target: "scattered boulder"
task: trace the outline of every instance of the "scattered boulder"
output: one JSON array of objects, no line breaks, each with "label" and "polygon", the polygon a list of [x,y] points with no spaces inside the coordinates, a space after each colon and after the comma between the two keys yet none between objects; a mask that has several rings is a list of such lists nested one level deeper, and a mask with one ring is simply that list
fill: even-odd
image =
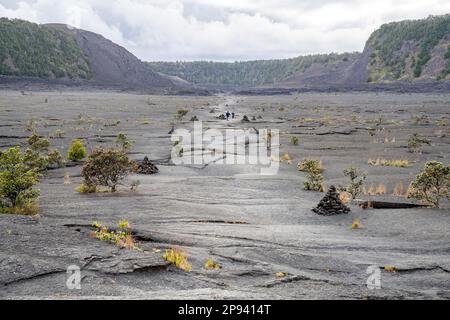
[{"label": "scattered boulder", "polygon": [[256,117],[254,115],[252,118],[252,121],[256,121]]},{"label": "scattered boulder", "polygon": [[248,115],[244,115],[241,121],[242,122],[250,122],[250,121],[247,116]]},{"label": "scattered boulder", "polygon": [[197,116],[193,116],[190,120],[191,121],[199,121],[198,117]]},{"label": "scattered boulder", "polygon": [[136,165],[135,172],[139,174],[154,174],[159,172],[159,169],[151,162],[150,161],[147,156],[145,156],[142,162]]},{"label": "scattered boulder", "polygon": [[336,190],[335,186],[330,186],[329,190],[323,199],[321,200],[316,208],[312,209],[312,211],[320,215],[329,216],[339,214],[347,214],[350,212],[350,208],[349,208],[341,202],[338,192]]},{"label": "scattered boulder", "polygon": [[224,114],[221,114],[221,115],[217,117],[217,119],[222,120],[226,120],[226,118]]}]

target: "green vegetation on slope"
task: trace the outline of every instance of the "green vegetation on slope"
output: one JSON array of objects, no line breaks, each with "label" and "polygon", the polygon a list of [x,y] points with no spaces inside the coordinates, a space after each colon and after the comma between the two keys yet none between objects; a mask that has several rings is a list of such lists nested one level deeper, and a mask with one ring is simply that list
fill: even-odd
[{"label": "green vegetation on slope", "polygon": [[0,74],[4,75],[21,76],[30,76],[46,78],[61,78],[63,77],[87,79],[92,77],[92,73],[88,61],[74,38],[65,32],[41,25],[36,24],[21,20],[10,20],[6,18],[0,18]]},{"label": "green vegetation on slope", "polygon": [[251,86],[274,83],[285,80],[294,75],[303,73],[307,69],[314,64],[333,64],[348,60],[352,58],[354,54],[348,53],[344,54],[335,54],[313,55],[288,59],[270,60],[261,60],[229,63],[225,62],[210,62],[206,61],[190,62],[149,62],[152,68],[156,71],[170,75],[177,76],[195,84],[234,85],[247,85]]},{"label": "green vegetation on slope", "polygon": [[[429,18],[421,20],[410,20],[385,24],[372,34],[368,41],[373,50],[371,57],[371,80],[374,81],[392,79],[398,79],[405,76],[407,69],[411,68],[414,77],[417,78],[422,75],[423,68],[432,57],[432,50],[444,39],[450,34],[450,15],[445,15],[441,16],[430,16]],[[444,75],[444,77],[449,73],[443,70]],[[450,72],[450,67],[446,69]]]},{"label": "green vegetation on slope", "polygon": [[438,77],[438,79],[442,79],[446,78],[446,76],[450,74],[450,43],[447,48],[447,50],[444,56],[444,57],[446,60],[446,65],[445,69],[443,69],[441,73]]}]

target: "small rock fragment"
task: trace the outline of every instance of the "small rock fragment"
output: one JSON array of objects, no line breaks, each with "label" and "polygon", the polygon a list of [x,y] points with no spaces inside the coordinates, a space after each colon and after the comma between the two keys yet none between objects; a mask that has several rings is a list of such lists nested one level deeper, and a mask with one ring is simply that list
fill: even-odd
[{"label": "small rock fragment", "polygon": [[142,162],[137,165],[135,169],[135,172],[139,174],[154,174],[159,172],[159,169],[152,163],[150,161],[147,156],[145,156]]}]

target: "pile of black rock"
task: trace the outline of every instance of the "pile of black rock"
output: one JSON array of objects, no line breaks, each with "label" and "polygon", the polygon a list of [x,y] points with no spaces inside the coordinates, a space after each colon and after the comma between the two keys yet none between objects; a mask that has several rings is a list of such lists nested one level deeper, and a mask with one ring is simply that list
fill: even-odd
[{"label": "pile of black rock", "polygon": [[350,212],[350,208],[349,208],[341,202],[340,198],[335,186],[330,186],[329,190],[323,199],[319,203],[316,208],[312,209],[312,211],[320,215],[330,216],[340,214],[347,214]]},{"label": "pile of black rock", "polygon": [[242,122],[250,122],[250,121],[247,116],[248,115],[244,115],[241,121]]},{"label": "pile of black rock", "polygon": [[159,169],[151,162],[150,161],[146,155],[142,162],[138,163],[135,169],[135,172],[139,174],[154,174],[159,172]]}]

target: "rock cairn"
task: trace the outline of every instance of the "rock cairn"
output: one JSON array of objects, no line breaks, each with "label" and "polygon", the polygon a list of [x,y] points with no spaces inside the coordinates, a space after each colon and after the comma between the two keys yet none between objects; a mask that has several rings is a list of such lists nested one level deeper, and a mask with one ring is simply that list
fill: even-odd
[{"label": "rock cairn", "polygon": [[335,186],[330,186],[330,187],[327,193],[324,197],[319,203],[316,208],[312,209],[312,211],[320,215],[324,215],[329,216],[339,214],[346,214],[350,212],[350,208],[349,208],[341,202],[338,192],[336,190]]},{"label": "rock cairn", "polygon": [[244,115],[241,121],[242,122],[250,122],[250,121],[247,116],[248,115]]},{"label": "rock cairn", "polygon": [[139,174],[154,174],[159,172],[159,169],[152,163],[150,161],[147,156],[145,156],[142,162],[138,164],[135,171]]}]

